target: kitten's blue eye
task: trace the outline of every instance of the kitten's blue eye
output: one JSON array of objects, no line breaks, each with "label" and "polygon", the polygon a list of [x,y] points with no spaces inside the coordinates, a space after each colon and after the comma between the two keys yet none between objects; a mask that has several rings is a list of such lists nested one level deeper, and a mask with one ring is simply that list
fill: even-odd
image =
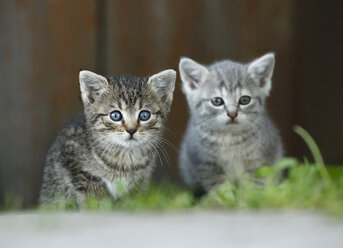
[{"label": "kitten's blue eye", "polygon": [[141,111],[139,114],[139,120],[144,121],[145,121],[149,120],[151,115],[149,111]]},{"label": "kitten's blue eye", "polygon": [[251,99],[251,97],[249,96],[241,96],[239,100],[239,104],[244,105],[246,105],[250,103]]},{"label": "kitten's blue eye", "polygon": [[110,118],[114,121],[118,121],[122,120],[122,114],[118,111],[114,111],[110,113]]},{"label": "kitten's blue eye", "polygon": [[224,104],[224,100],[220,97],[215,97],[211,99],[211,103],[215,106],[220,106]]}]

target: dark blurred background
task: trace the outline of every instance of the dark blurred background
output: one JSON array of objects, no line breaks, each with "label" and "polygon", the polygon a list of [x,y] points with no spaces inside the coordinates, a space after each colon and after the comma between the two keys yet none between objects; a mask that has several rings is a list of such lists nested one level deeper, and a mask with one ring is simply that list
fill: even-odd
[{"label": "dark blurred background", "polygon": [[[37,200],[45,154],[59,129],[82,109],[79,95],[78,72],[80,68],[85,68],[107,75],[131,74],[141,76],[147,76],[168,68],[177,68],[180,56],[188,56],[199,62],[207,64],[227,58],[243,62],[247,62],[270,51],[276,52],[276,63],[271,96],[268,102],[269,112],[280,129],[288,156],[295,156],[301,159],[305,156],[311,157],[304,143],[292,130],[293,125],[299,124],[311,133],[321,148],[325,161],[330,164],[343,164],[343,153],[342,80],[343,64],[342,1],[290,0],[286,1],[264,0],[150,0],[143,1],[117,0],[48,0],[44,1],[0,0],[0,113],[0,202],[4,202],[5,193],[23,198],[25,206],[32,206]],[[179,77],[168,125],[172,133],[167,133],[167,138],[178,148],[189,116],[186,103],[180,89]],[[159,168],[156,173],[179,181],[177,165],[177,150],[166,147],[171,158],[172,165]]]}]

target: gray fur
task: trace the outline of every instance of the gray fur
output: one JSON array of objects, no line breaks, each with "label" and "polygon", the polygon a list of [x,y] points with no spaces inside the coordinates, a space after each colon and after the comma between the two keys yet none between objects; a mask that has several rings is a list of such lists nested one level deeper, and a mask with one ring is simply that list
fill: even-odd
[{"label": "gray fur", "polygon": [[[84,113],[79,116],[71,123],[61,130],[49,151],[47,155],[40,195],[40,203],[58,201],[60,196],[68,200],[76,200],[79,204],[83,203],[87,196],[92,195],[100,197],[108,194],[115,199],[133,187],[139,182],[149,178],[155,165],[155,160],[163,129],[172,102],[176,73],[172,70],[167,70],[147,78],[127,76],[113,77],[106,78],[89,71],[80,71],[80,82],[81,96],[84,106]],[[149,110],[152,117],[147,121],[141,121],[137,118],[141,110]],[[115,122],[110,117],[110,113],[116,110],[121,111],[124,120]],[[132,135],[134,139],[130,139],[130,134],[125,130],[128,128],[137,128],[137,132]]]},{"label": "gray fur", "polygon": [[[227,180],[237,180],[244,173],[251,173],[263,165],[272,165],[282,157],[283,151],[281,140],[278,131],[270,119],[265,109],[265,100],[271,88],[271,81],[274,65],[274,54],[270,53],[248,64],[237,63],[229,60],[221,61],[208,66],[201,65],[188,58],[181,58],[179,66],[183,91],[186,96],[190,110],[190,120],[182,143],[179,162],[182,175],[186,184],[200,186],[203,190],[208,191],[219,184]],[[251,96],[251,102],[246,105],[239,105],[239,98],[244,95]],[[212,97],[221,97],[224,101],[224,105],[214,106],[211,102]],[[234,124],[228,114],[237,113]]]}]

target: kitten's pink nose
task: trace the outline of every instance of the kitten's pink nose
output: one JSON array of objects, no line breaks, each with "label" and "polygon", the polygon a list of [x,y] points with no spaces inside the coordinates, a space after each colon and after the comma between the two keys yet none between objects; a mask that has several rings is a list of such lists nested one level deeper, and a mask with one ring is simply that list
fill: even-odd
[{"label": "kitten's pink nose", "polygon": [[237,112],[230,112],[232,113],[228,113],[228,115],[233,121],[237,116],[238,115]]},{"label": "kitten's pink nose", "polygon": [[127,128],[126,130],[131,136],[138,130],[136,128]]}]

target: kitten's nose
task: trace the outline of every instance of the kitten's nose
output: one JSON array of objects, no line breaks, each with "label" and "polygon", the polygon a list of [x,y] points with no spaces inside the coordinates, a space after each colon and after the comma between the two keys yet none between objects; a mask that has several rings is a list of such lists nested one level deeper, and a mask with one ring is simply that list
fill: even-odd
[{"label": "kitten's nose", "polygon": [[131,136],[138,130],[136,128],[127,128],[126,130]]},{"label": "kitten's nose", "polygon": [[238,115],[237,112],[229,112],[228,115],[233,121],[237,116]]}]

